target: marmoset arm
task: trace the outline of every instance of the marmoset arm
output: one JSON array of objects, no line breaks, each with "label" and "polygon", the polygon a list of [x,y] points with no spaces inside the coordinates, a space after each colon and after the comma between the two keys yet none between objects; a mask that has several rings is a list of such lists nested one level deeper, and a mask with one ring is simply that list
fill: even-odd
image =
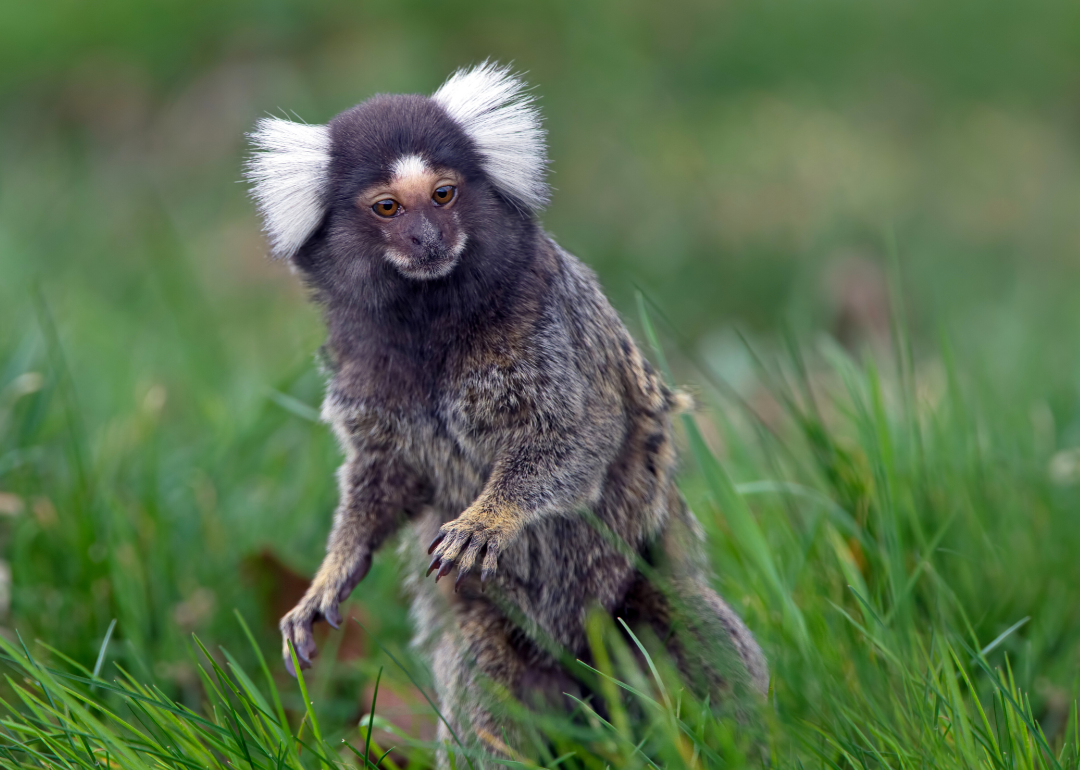
[{"label": "marmoset arm", "polygon": [[[569,515],[597,500],[613,452],[622,443],[625,423],[620,393],[597,393],[583,385],[567,353],[556,366],[547,361],[520,359],[500,374],[508,394],[480,406],[488,411],[480,421],[498,423],[503,433],[502,447],[483,490],[474,502],[454,520],[444,525],[428,551],[434,555],[427,573],[438,569],[437,579],[448,574],[455,565],[459,568],[458,581],[473,568],[483,553],[481,580],[487,581],[497,569],[499,557],[527,524],[547,515]],[[532,368],[529,379],[519,378],[514,368]]]},{"label": "marmoset arm", "polygon": [[424,485],[420,476],[401,461],[391,440],[376,440],[370,434],[362,436],[342,436],[350,455],[339,471],[340,500],[327,546],[327,554],[309,588],[297,606],[282,618],[280,626],[283,637],[283,654],[287,668],[295,674],[288,645],[291,640],[302,668],[308,668],[317,652],[312,635],[312,623],[324,619],[336,629],[341,621],[338,607],[369,571],[374,553],[424,500]]}]

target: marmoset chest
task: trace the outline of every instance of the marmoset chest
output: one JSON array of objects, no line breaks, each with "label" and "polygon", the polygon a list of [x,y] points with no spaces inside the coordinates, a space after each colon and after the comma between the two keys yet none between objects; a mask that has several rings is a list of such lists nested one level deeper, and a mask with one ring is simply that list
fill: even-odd
[{"label": "marmoset chest", "polygon": [[512,442],[529,441],[529,434],[543,429],[544,413],[556,399],[562,412],[578,411],[582,405],[581,383],[557,385],[556,381],[569,379],[546,372],[552,365],[535,352],[537,345],[520,338],[511,348],[497,335],[485,335],[469,342],[461,341],[454,350],[373,350],[367,358],[339,361],[339,370],[329,384],[323,414],[332,425],[347,453],[365,453],[374,445],[392,448],[394,456],[426,477],[435,498],[450,501],[464,509],[478,493],[498,456]]}]

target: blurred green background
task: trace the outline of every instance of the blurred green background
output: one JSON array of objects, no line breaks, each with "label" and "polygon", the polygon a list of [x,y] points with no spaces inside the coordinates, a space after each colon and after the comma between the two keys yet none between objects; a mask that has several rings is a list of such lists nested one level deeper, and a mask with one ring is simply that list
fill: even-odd
[{"label": "blurred green background", "polygon": [[[339,454],[326,428],[311,420],[323,387],[312,358],[322,339],[320,319],[285,266],[271,262],[241,178],[246,131],[267,112],[319,123],[376,92],[431,92],[457,67],[493,57],[527,73],[546,117],[555,195],[542,221],[559,242],[596,268],[613,302],[637,332],[634,291],[641,286],[664,312],[679,379],[700,384],[704,364],[767,413],[769,407],[739,332],[767,357],[787,329],[807,345],[828,334],[856,355],[869,351],[891,360],[889,318],[900,313],[911,333],[915,364],[932,390],[943,341],[1031,457],[1022,472],[1042,477],[1055,459],[1065,488],[1080,476],[1080,345],[1080,4],[1053,0],[921,0],[605,1],[586,3],[100,0],[95,2],[0,3],[0,515],[0,623],[92,664],[111,619],[119,619],[112,655],[193,703],[200,697],[188,658],[186,633],[228,643],[240,637],[231,609],[240,608],[272,654],[276,618],[318,563],[336,495],[331,475]],[[401,647],[409,635],[397,564],[383,558],[355,607],[390,646]],[[363,666],[323,686],[338,689],[345,717]],[[1064,681],[1080,666],[1080,647],[1054,648]],[[1073,585],[1055,607],[1080,606]]]}]

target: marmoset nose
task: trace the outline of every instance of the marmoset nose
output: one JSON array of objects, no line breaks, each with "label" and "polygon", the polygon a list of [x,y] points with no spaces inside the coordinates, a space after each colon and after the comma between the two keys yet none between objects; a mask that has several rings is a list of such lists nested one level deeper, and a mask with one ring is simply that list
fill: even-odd
[{"label": "marmoset nose", "polygon": [[432,247],[441,243],[442,237],[441,229],[424,214],[414,214],[413,220],[407,224],[404,234],[408,241],[415,246],[423,246]]}]

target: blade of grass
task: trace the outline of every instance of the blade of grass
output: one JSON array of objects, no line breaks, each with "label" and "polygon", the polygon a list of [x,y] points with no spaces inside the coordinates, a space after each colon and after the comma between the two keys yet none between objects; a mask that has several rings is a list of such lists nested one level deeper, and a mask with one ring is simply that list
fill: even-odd
[{"label": "blade of grass", "polygon": [[[321,730],[315,714],[313,704],[310,702],[306,685],[300,664],[293,646],[291,640],[287,642],[297,679],[303,700],[305,709],[305,713],[312,727],[312,732],[316,740],[319,744],[323,744]],[[299,742],[299,735],[296,740]]]},{"label": "blade of grass", "polygon": [[[1027,622],[1031,620],[1031,616],[1026,616],[1011,626],[979,651],[978,655],[984,657],[999,646],[1014,632],[1024,626]],[[976,663],[976,657],[972,657],[969,663],[972,664]]]},{"label": "blade of grass", "polygon": [[250,644],[255,654],[267,684],[281,726],[286,732],[289,728],[286,714],[279,693],[261,649],[246,622],[238,610],[234,608],[234,614]]},{"label": "blade of grass", "polygon": [[366,767],[369,762],[370,749],[373,730],[373,725],[379,685],[384,667],[380,666],[375,682],[369,718],[368,730],[365,742],[364,761]]},{"label": "blade of grass", "polygon": [[107,630],[100,648],[91,677],[93,679],[98,679],[103,665],[110,640],[117,623],[115,617],[110,623]]}]

